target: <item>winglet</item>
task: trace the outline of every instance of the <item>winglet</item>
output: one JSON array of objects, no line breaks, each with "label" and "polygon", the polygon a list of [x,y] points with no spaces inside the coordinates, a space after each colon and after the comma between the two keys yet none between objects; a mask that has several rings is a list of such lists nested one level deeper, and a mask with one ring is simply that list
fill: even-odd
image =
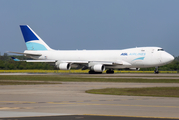
[{"label": "winglet", "polygon": [[14,57],[10,57],[15,61],[20,61],[20,60]]}]

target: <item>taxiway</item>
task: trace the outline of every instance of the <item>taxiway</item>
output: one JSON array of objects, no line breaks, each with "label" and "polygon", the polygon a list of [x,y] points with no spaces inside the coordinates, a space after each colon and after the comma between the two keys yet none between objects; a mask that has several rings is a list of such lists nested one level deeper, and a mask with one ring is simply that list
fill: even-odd
[{"label": "taxiway", "polygon": [[[0,86],[0,118],[10,117],[45,116],[68,115],[91,115],[114,116],[130,117],[167,118],[179,118],[179,98],[158,97],[128,96],[107,95],[89,94],[85,93],[85,91],[90,89],[113,88],[122,88],[157,87],[179,87],[179,83],[115,83],[107,82],[109,83],[99,82],[62,82],[62,84],[38,85],[14,85]],[[147,75],[150,76],[150,74]]]}]

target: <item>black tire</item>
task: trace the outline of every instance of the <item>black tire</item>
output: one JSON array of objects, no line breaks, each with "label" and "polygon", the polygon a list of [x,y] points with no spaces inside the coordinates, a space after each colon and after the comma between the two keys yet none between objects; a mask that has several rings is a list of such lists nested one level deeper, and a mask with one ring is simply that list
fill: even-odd
[{"label": "black tire", "polygon": [[102,72],[96,72],[92,70],[91,71],[90,69],[89,74],[102,74]]},{"label": "black tire", "polygon": [[114,74],[114,71],[112,70],[107,70],[106,73],[109,74]]},{"label": "black tire", "polygon": [[159,74],[159,71],[154,71],[155,74]]}]

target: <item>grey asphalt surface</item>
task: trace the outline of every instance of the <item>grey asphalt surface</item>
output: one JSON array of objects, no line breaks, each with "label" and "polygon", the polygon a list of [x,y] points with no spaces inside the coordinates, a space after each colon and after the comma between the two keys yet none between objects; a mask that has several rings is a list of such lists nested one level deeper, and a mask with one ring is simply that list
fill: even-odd
[{"label": "grey asphalt surface", "polygon": [[[132,117],[127,117],[111,116],[97,116],[81,115],[70,115],[66,116],[53,116],[37,117],[28,117],[12,118],[1,118],[0,120],[120,120],[118,119],[123,120],[147,120],[145,119],[150,120],[171,120],[171,119],[161,118],[148,118]],[[172,119],[173,120],[179,120],[177,119]]]},{"label": "grey asphalt surface", "polygon": [[[125,119],[126,117],[131,118],[154,118],[158,118],[165,119],[172,118],[176,119],[179,118],[179,98],[157,97],[133,96],[126,96],[106,95],[88,94],[84,92],[90,89],[111,88],[115,87],[116,88],[125,88],[132,87],[130,88],[143,87],[162,87],[166,86],[171,87],[179,87],[179,83],[121,83],[87,82],[62,82],[62,84],[40,85],[14,85],[0,86],[0,118],[18,117],[47,116],[85,115],[89,116],[94,115],[100,115],[104,117],[106,116],[121,117]],[[148,74],[149,76],[154,74]],[[113,75],[116,77],[119,75]],[[177,75],[173,77],[178,77]]]}]

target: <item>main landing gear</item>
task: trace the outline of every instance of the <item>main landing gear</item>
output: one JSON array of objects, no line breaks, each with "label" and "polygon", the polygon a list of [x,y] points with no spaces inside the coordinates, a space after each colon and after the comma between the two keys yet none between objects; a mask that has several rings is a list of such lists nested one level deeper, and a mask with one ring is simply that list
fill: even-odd
[{"label": "main landing gear", "polygon": [[110,69],[105,72],[108,74],[114,74],[114,70]]},{"label": "main landing gear", "polygon": [[[114,74],[114,70],[113,69],[109,69],[105,72],[108,74]],[[89,73],[90,74],[102,74],[102,72],[95,72],[94,70],[90,70]]]},{"label": "main landing gear", "polygon": [[159,69],[158,65],[157,67],[155,67],[154,73],[157,74],[159,73],[158,67]]},{"label": "main landing gear", "polygon": [[102,72],[95,72],[94,70],[90,70],[89,73],[90,74],[102,74]]}]

